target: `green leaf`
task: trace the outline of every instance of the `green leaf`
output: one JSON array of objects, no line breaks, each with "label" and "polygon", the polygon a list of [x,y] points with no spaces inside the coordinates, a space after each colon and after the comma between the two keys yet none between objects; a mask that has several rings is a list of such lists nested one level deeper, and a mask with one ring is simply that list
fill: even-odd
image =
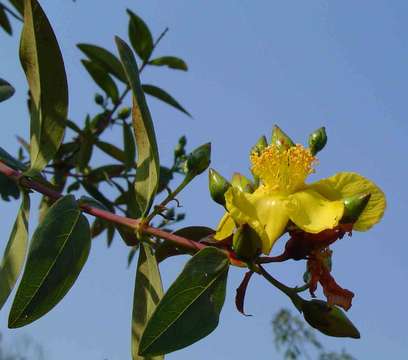
[{"label": "green leaf", "polygon": [[120,175],[125,169],[124,165],[118,164],[113,164],[109,165],[106,165],[93,169],[88,173],[87,178],[88,181],[97,183],[98,182],[105,180],[109,180],[110,177],[112,177]]},{"label": "green leaf", "polygon": [[6,81],[0,78],[0,102],[4,101],[10,98],[15,92],[15,90],[11,84],[10,84]]},{"label": "green leaf", "polygon": [[135,141],[133,132],[129,125],[128,124],[124,122],[123,125],[123,134],[124,148],[124,152],[126,157],[125,162],[126,167],[130,169],[131,168],[135,167],[136,149]]},{"label": "green leaf", "polygon": [[186,71],[188,70],[188,67],[186,63],[180,58],[172,56],[163,56],[149,61],[149,65],[162,66],[166,66],[170,68],[175,69]]},{"label": "green leaf", "polygon": [[102,141],[98,140],[95,144],[98,148],[115,159],[121,162],[125,163],[126,159],[126,156],[124,152],[112,144]]},{"label": "green leaf", "polygon": [[28,194],[24,192],[22,203],[9,238],[0,266],[0,310],[8,298],[15,285],[21,271],[26,256],[28,235],[28,224],[30,205],[30,200]]},{"label": "green leaf", "polygon": [[117,57],[107,50],[101,47],[89,44],[82,43],[77,45],[78,48],[91,60],[95,63],[102,67],[108,72],[113,75],[119,80],[125,83],[127,83],[126,77],[123,70],[121,63]]},{"label": "green leaf", "polygon": [[98,86],[112,99],[113,103],[117,103],[119,98],[119,92],[117,87],[115,83],[111,77],[105,69],[96,63],[88,60],[81,60],[82,63],[90,75]]},{"label": "green leaf", "polygon": [[43,221],[37,228],[31,240],[26,266],[10,312],[8,326],[13,329],[33,322],[51,310],[66,294],[73,285],[88,257],[91,243],[89,222],[81,213],[74,196],[68,195],[55,202],[48,211]]},{"label": "green leaf", "polygon": [[190,117],[191,117],[191,114],[185,109],[168,93],[164,90],[160,88],[153,85],[145,84],[143,84],[142,87],[144,92],[158,99],[179,110],[184,113]]},{"label": "green leaf", "polygon": [[166,293],[153,314],[144,331],[140,344],[140,354],[144,356],[170,353],[190,345],[211,333],[218,325],[219,317],[225,298],[225,293],[229,262],[225,254],[216,248],[207,247],[195,255],[186,265],[182,272]]},{"label": "green leaf", "polygon": [[30,131],[31,137],[30,149],[31,169],[35,171],[41,171],[49,161],[53,159],[63,139],[68,109],[68,88],[63,59],[55,35],[45,14],[36,0],[25,0],[24,13],[24,23],[20,45],[20,59],[28,81],[32,102],[32,115]]},{"label": "green leaf", "polygon": [[130,42],[133,48],[138,55],[143,61],[147,61],[152,53],[153,47],[153,39],[150,31],[148,27],[143,20],[139,17],[133,12],[127,8],[127,12],[130,18],[129,20],[128,33]]},{"label": "green leaf", "polygon": [[140,246],[140,251],[137,269],[134,293],[132,319],[132,352],[133,360],[160,360],[165,358],[163,356],[145,357],[138,355],[141,337],[148,321],[149,320],[157,305],[163,296],[163,289],[159,269],[151,247],[143,243]]},{"label": "green leaf", "polygon": [[23,15],[24,9],[24,0],[9,0],[9,1],[16,9],[21,15]]},{"label": "green leaf", "polygon": [[16,170],[25,171],[27,168],[22,162],[15,158],[7,152],[7,151],[0,147],[0,161],[1,161],[10,167]]},{"label": "green leaf", "polygon": [[5,201],[11,201],[10,197],[13,197],[14,199],[18,199],[20,194],[20,190],[16,182],[5,175],[1,173],[0,174],[0,194],[1,198]]},{"label": "green leaf", "polygon": [[136,61],[131,49],[124,41],[117,37],[116,41],[122,63],[127,77],[133,93],[133,101],[132,116],[138,154],[137,163],[137,170],[135,182],[135,188],[138,203],[143,210],[143,217],[147,214],[151,207],[158,187],[160,162],[153,124],[151,117],[140,82],[138,69]]},{"label": "green leaf", "polygon": [[[198,242],[203,239],[216,232],[212,229],[207,227],[201,226],[190,226],[176,230],[173,234]],[[167,241],[165,241],[159,245],[156,250],[155,253],[156,258],[159,263],[170,257],[179,255],[188,254],[189,252],[188,250],[176,247],[175,245]]]},{"label": "green leaf", "polygon": [[12,30],[10,22],[6,13],[3,6],[0,3],[0,27],[1,27],[10,35],[12,35]]},{"label": "green leaf", "polygon": [[110,211],[114,211],[114,208],[112,204],[109,199],[106,198],[98,189],[95,185],[86,181],[80,181],[80,182],[83,187],[88,193],[90,195],[98,201],[105,207]]},{"label": "green leaf", "polygon": [[79,198],[78,203],[81,207],[81,205],[86,205],[97,208],[102,210],[109,211],[111,211],[106,206],[99,201],[91,197],[84,195]]}]

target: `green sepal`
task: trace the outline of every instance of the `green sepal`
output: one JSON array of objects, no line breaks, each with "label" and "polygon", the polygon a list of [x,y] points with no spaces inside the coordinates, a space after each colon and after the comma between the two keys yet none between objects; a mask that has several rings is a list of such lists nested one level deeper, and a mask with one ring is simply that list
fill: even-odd
[{"label": "green sepal", "polygon": [[371,193],[361,194],[357,195],[344,199],[344,213],[342,218],[340,222],[343,223],[355,223],[358,219],[366,207],[371,197]]},{"label": "green sepal", "polygon": [[251,152],[249,153],[256,153],[259,155],[268,145],[267,139],[265,135],[262,135],[258,140],[256,144],[251,148]]},{"label": "green sepal", "polygon": [[262,246],[261,240],[258,234],[247,224],[242,224],[237,230],[234,234],[233,239],[233,249],[238,257],[244,260],[251,260],[260,254]]},{"label": "green sepal", "polygon": [[243,175],[237,172],[235,173],[234,173],[232,178],[231,181],[232,186],[237,188],[246,193],[251,193],[255,190],[254,188],[254,184],[247,178]]},{"label": "green sepal", "polygon": [[228,189],[232,186],[226,179],[215,170],[213,169],[209,169],[209,188],[211,197],[214,201],[223,206],[225,206],[225,199],[224,195]]},{"label": "green sepal", "polygon": [[276,146],[280,149],[282,150],[286,150],[291,147],[295,145],[291,138],[276,125],[274,125],[272,133],[271,144]]}]

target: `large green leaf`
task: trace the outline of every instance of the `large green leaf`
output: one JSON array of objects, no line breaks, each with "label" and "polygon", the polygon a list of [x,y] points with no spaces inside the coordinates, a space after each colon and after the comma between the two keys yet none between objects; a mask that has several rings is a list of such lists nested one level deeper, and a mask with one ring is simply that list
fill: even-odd
[{"label": "large green leaf", "polygon": [[135,188],[138,203],[143,210],[143,216],[147,214],[151,207],[158,187],[160,162],[154,129],[152,120],[140,82],[138,69],[136,60],[131,49],[124,41],[117,37],[116,41],[120,56],[128,81],[133,93],[133,102],[132,115],[138,155],[137,162],[137,170],[135,182]]},{"label": "large green leaf", "polygon": [[161,66],[166,66],[170,68],[175,69],[186,71],[188,70],[188,67],[186,63],[180,58],[172,56],[164,56],[152,60],[148,62],[150,65]]},{"label": "large green leaf", "polygon": [[195,255],[186,265],[182,272],[166,293],[153,314],[144,331],[140,344],[140,354],[143,356],[169,353],[190,345],[211,333],[218,326],[219,317],[225,298],[225,293],[229,262],[225,254],[216,248],[207,247]]},{"label": "large green leaf", "polygon": [[30,205],[29,195],[24,192],[22,203],[10,235],[0,266],[0,310],[8,298],[15,285],[21,271],[25,258],[27,249],[28,229],[28,224]]},{"label": "large green leaf", "polygon": [[108,72],[113,75],[119,80],[125,83],[127,82],[126,77],[123,71],[122,65],[117,57],[107,50],[101,47],[95,45],[87,44],[82,43],[77,45],[77,46],[88,58],[102,67]]},{"label": "large green leaf", "polygon": [[149,319],[163,295],[163,289],[159,269],[151,247],[143,243],[140,246],[140,251],[137,269],[135,286],[133,303],[132,326],[132,352],[133,360],[160,360],[164,358],[163,356],[143,357],[138,355],[141,336]]},{"label": "large green leaf", "polygon": [[119,98],[119,92],[117,87],[115,83],[111,77],[108,73],[103,67],[92,61],[86,60],[82,60],[82,63],[90,75],[96,83],[112,100],[115,104]]},{"label": "large green leaf", "polygon": [[30,149],[31,169],[35,171],[41,171],[49,161],[53,159],[63,139],[68,109],[68,88],[63,59],[55,35],[45,14],[36,0],[25,0],[24,13],[24,23],[20,45],[20,59],[28,81],[32,102],[31,110],[32,114],[30,131],[31,137]]},{"label": "large green leaf", "polygon": [[147,84],[143,84],[142,87],[144,92],[156,98],[181,111],[187,115],[191,117],[191,114],[185,109],[168,93],[164,90],[156,86]]},{"label": "large green leaf", "polygon": [[10,35],[12,34],[12,30],[10,22],[6,13],[3,6],[2,7],[0,3],[0,27],[1,27]]},{"label": "large green leaf", "polygon": [[136,15],[135,13],[128,9],[127,11],[130,18],[129,23],[128,31],[129,39],[133,48],[141,59],[144,61],[148,60],[152,52],[153,48],[153,39],[150,31],[148,27],[141,18]]},{"label": "large green leaf", "polygon": [[48,312],[65,296],[76,280],[89,254],[91,242],[89,222],[82,214],[73,195],[68,195],[60,199],[51,206],[42,222],[37,228],[31,240],[26,266],[9,315],[9,327],[14,328],[26,325],[36,320]]},{"label": "large green leaf", "polygon": [[15,92],[15,90],[11,84],[10,84],[6,81],[0,78],[0,102],[4,101],[10,98]]}]

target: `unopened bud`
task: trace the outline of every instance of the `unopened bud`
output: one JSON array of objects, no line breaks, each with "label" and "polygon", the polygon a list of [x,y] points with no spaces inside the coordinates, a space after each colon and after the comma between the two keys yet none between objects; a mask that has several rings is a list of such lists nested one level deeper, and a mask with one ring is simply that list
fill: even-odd
[{"label": "unopened bud", "polygon": [[366,207],[370,199],[371,195],[370,193],[364,193],[366,194],[361,194],[344,199],[344,213],[342,218],[340,222],[342,223],[349,224],[355,223],[358,219]]},{"label": "unopened bud", "polygon": [[237,188],[246,193],[252,193],[254,190],[254,186],[250,180],[243,175],[239,173],[234,173],[231,182],[232,186]]},{"label": "unopened bud", "polygon": [[127,119],[130,115],[131,113],[131,109],[129,107],[125,107],[120,110],[119,110],[118,114],[118,118],[122,119],[123,120]]},{"label": "unopened bud", "polygon": [[285,133],[276,125],[274,125],[272,133],[271,144],[277,146],[279,149],[286,150],[295,145],[294,143],[289,136]]},{"label": "unopened bud", "polygon": [[252,153],[256,153],[259,155],[268,145],[266,137],[264,135],[260,137],[257,142],[251,149],[251,155]]},{"label": "unopened bud", "polygon": [[235,233],[233,237],[233,249],[238,257],[244,260],[252,260],[260,253],[262,244],[259,236],[248,224],[244,224],[239,227]]},{"label": "unopened bud", "polygon": [[177,145],[176,146],[174,150],[174,156],[177,158],[181,157],[185,155],[185,146],[187,142],[187,140],[185,136],[181,136],[179,140]]},{"label": "unopened bud", "polygon": [[327,142],[327,136],[326,132],[325,127],[321,127],[310,134],[308,142],[310,150],[313,156],[314,155],[315,155],[324,148]]},{"label": "unopened bud", "polygon": [[96,104],[101,105],[105,104],[104,103],[104,97],[100,94],[95,94],[94,100]]},{"label": "unopened bud", "polygon": [[325,301],[314,299],[310,301],[302,301],[302,310],[305,320],[313,327],[326,335],[336,337],[341,337],[360,338],[360,334],[358,330],[354,325],[347,317],[341,309],[335,306],[329,306]]},{"label": "unopened bud", "polygon": [[202,145],[194,150],[189,154],[186,162],[186,166],[187,174],[191,176],[197,175],[205,171],[208,167],[210,163],[211,159],[211,143],[207,143]]},{"label": "unopened bud", "polygon": [[216,171],[214,169],[210,169],[209,172],[209,186],[210,194],[213,200],[219,204],[223,206],[225,206],[225,199],[224,195],[226,192],[231,186],[231,184],[222,176]]}]

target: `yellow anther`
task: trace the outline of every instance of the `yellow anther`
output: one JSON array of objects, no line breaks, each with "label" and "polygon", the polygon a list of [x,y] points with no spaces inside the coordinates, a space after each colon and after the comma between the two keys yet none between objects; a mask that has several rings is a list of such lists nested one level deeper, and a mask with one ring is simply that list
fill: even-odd
[{"label": "yellow anther", "polygon": [[253,173],[261,179],[266,190],[277,193],[288,194],[295,192],[303,187],[306,177],[314,171],[313,166],[317,159],[311,154],[310,150],[298,144],[286,150],[278,149],[277,145],[269,145],[259,154],[255,152],[251,154],[252,169]]}]

